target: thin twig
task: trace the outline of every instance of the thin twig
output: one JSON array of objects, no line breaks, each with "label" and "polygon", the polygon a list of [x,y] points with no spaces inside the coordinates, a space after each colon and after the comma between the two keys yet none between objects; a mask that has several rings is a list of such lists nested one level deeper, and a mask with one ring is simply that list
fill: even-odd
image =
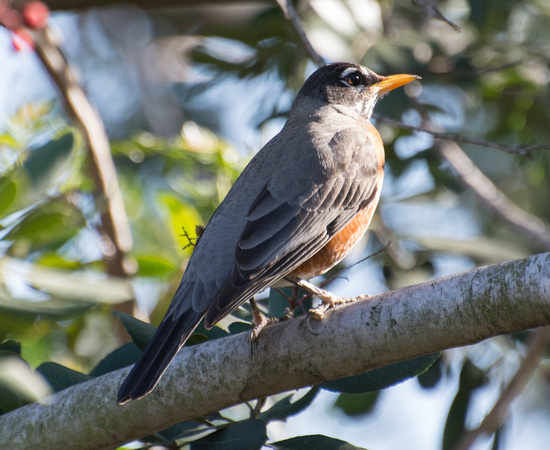
[{"label": "thin twig", "polygon": [[393,242],[389,241],[381,249],[365,257],[350,265],[344,267],[331,277],[323,281],[319,286],[324,287],[339,277],[341,273],[352,268],[353,267],[381,254],[387,251]]},{"label": "thin twig", "polygon": [[262,409],[265,405],[266,403],[267,397],[261,397],[257,399],[256,404],[252,411],[251,410],[250,418],[253,419],[257,419],[260,415],[262,411]]},{"label": "thin twig", "polygon": [[442,14],[440,10],[429,0],[411,0],[411,4],[412,3],[418,6],[429,16],[448,24],[448,25],[452,27],[455,31],[460,32],[461,28]]},{"label": "thin twig", "polygon": [[190,235],[184,227],[182,227],[182,234],[180,234],[180,237],[185,237],[188,243],[181,249],[184,250],[188,248],[188,247],[192,247],[194,248],[196,244],[197,238],[194,238],[190,236]]},{"label": "thin twig", "polygon": [[[132,247],[132,241],[130,229],[114,164],[110,150],[110,145],[101,119],[88,100],[60,46],[56,36],[47,25],[44,29],[33,31],[36,53],[58,89],[67,112],[81,131],[90,153],[89,164],[89,171],[95,182],[95,195],[96,201],[101,211],[101,223],[99,231],[101,236],[103,257],[108,274],[123,277],[129,277],[132,273],[126,258],[126,254]],[[117,309],[132,313],[133,300],[116,306]]]},{"label": "thin twig", "polygon": [[470,449],[478,438],[483,435],[489,435],[495,433],[502,425],[510,413],[510,405],[522,392],[530,379],[534,371],[539,365],[544,356],[550,337],[550,327],[545,327],[535,332],[531,338],[527,348],[527,352],[520,366],[508,385],[504,390],[488,415],[484,418],[479,427],[465,434],[454,450],[466,450]]},{"label": "thin twig", "polygon": [[312,60],[313,60],[318,67],[323,66],[325,63],[324,59],[316,52],[308,38],[298,17],[297,13],[292,4],[291,0],[276,0],[278,4],[286,18],[290,21],[300,38]]},{"label": "thin twig", "polygon": [[428,133],[437,139],[446,140],[497,149],[510,154],[515,154],[532,158],[531,152],[537,150],[550,149],[550,144],[542,144],[528,145],[524,144],[515,146],[504,144],[496,143],[479,139],[456,134],[437,131],[426,128],[408,125],[396,120],[375,113],[373,116],[377,121],[390,124],[402,129],[413,131]]}]

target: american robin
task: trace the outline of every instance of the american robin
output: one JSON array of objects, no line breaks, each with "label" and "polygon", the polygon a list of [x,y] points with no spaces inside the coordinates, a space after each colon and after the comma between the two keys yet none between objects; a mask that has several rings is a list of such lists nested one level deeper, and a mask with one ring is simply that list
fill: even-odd
[{"label": "american robin", "polygon": [[256,154],[234,184],[210,220],[196,245],[185,272],[166,314],[148,346],[120,388],[118,395],[118,403],[141,398],[153,389],[169,364],[205,315],[205,328],[210,328],[253,296],[286,276],[308,279],[325,272],[342,260],[366,231],[379,200],[384,172],[384,151],[382,139],[376,129],[369,121],[377,100],[389,91],[417,79],[414,75],[381,76],[362,66],[349,63],[335,63],[321,67],[309,77],[297,95],[284,128]]}]

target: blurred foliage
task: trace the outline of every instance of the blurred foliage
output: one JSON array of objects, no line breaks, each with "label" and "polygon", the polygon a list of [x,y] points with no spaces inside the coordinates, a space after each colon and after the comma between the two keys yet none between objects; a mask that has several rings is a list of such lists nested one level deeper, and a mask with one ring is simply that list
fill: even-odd
[{"label": "blurred foliage", "polygon": [[459,378],[459,387],[457,393],[449,411],[444,430],[442,448],[444,450],[451,450],[458,444],[466,429],[466,423],[467,415],[473,392],[489,382],[484,372],[477,367],[470,361],[466,360],[462,367]]},{"label": "blurred foliage", "polygon": [[[57,117],[50,117],[53,103],[22,106],[1,138],[0,227],[3,255],[0,259],[0,337],[16,339],[23,344],[17,358],[6,360],[11,368],[15,361],[26,361],[38,368],[31,381],[42,375],[55,391],[89,378],[81,372],[101,374],[130,363],[126,355],[140,352],[134,347],[114,356],[112,363],[104,358],[120,344],[114,332],[114,320],[109,313],[109,305],[126,301],[134,296],[128,281],[107,276],[100,249],[97,228],[99,213],[93,202],[92,185],[87,169],[85,152],[78,132],[70,128]],[[130,257],[138,263],[136,282],[151,280],[151,285],[159,290],[151,309],[161,297],[167,302],[164,292],[168,284],[181,276],[181,266],[190,253],[189,243],[194,240],[195,226],[205,223],[242,168],[244,162],[232,148],[207,131],[188,121],[179,137],[164,140],[141,132],[124,142],[113,142],[113,149],[136,242]],[[4,411],[36,399],[19,393],[19,401],[0,406]],[[25,366],[17,363],[20,370],[7,371],[17,380]],[[8,391],[15,388],[7,380]]]},{"label": "blurred foliage", "polygon": [[[192,249],[196,226],[205,224],[249,158],[218,136],[238,136],[239,147],[257,150],[288,113],[289,100],[313,68],[294,30],[273,4],[249,4],[236,8],[231,4],[210,9],[176,8],[144,12],[132,7],[101,9],[77,14],[78,34],[69,55],[81,69],[89,93],[105,119],[135,244],[130,256],[139,267],[133,285],[106,276],[97,231],[99,218],[80,134],[66,123],[54,101],[23,104],[0,132],[0,335],[0,408],[5,412],[57,390],[130,364],[148,341],[154,327],[127,316],[111,317],[110,305],[130,299],[132,289],[154,324],[159,323]],[[351,60],[383,74],[406,72],[420,74],[423,80],[393,93],[378,104],[375,112],[418,126],[427,120],[448,131],[509,145],[550,143],[549,119],[550,8],[545,0],[499,1],[450,0],[436,3],[444,15],[460,27],[460,33],[407,0],[394,1],[296,1],[305,30],[316,48],[328,60]],[[362,250],[366,256],[392,240],[390,249],[348,272],[350,277],[365,274],[364,292],[376,292],[540,251],[533,243],[490,215],[431,149],[434,140],[426,134],[401,130],[381,122],[377,125],[386,143],[387,177],[371,243]],[[481,392],[493,392],[509,380],[524,348],[523,336],[518,334],[445,354],[434,361],[434,355],[323,386],[335,390],[335,410],[362,420],[385,404],[379,390],[422,373],[417,381],[428,393],[454,381],[457,390],[441,434],[444,449],[451,447],[488,406],[475,398]],[[315,386],[301,396],[273,397],[256,419],[243,414],[237,419],[219,414],[179,424],[142,441],[168,447],[191,444],[191,448],[247,448],[260,448],[269,436],[271,421],[282,421],[310,407],[320,389]],[[537,151],[529,159],[471,145],[462,146],[475,163],[515,204],[546,221],[550,220],[549,151]],[[188,346],[249,329],[250,310],[246,305],[222,326],[207,331],[201,325],[188,342]],[[274,448],[356,448],[349,444],[318,434],[268,443]],[[261,308],[278,317],[286,313],[288,290],[260,299]],[[113,323],[120,319],[134,341],[121,347]],[[492,443],[494,449],[507,449],[512,430],[504,427]],[[547,377],[542,377],[530,388],[548,395]],[[548,412],[533,400],[523,410]],[[343,264],[328,273],[326,279],[337,275]]]}]

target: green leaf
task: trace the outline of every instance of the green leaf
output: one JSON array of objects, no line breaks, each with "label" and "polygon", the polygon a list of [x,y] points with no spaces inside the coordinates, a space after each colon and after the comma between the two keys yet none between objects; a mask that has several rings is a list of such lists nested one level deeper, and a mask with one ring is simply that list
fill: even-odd
[{"label": "green leaf", "polygon": [[153,325],[146,323],[126,313],[116,311],[112,311],[112,314],[120,320],[136,346],[142,351],[145,349],[155,333],[156,329]]},{"label": "green leaf", "polygon": [[106,374],[133,364],[138,360],[142,353],[134,342],[130,342],[118,348],[103,358],[92,370],[89,374],[90,377],[97,377]]},{"label": "green leaf", "polygon": [[252,450],[261,449],[267,439],[266,424],[263,420],[255,419],[248,419],[231,425],[208,435],[196,441],[191,442],[191,450]]},{"label": "green leaf", "polygon": [[173,426],[156,434],[162,438],[160,439],[154,437],[156,436],[151,436],[144,439],[144,441],[149,442],[162,444],[174,442],[174,441],[185,438],[189,438],[199,433],[203,432],[207,429],[205,425],[193,420],[180,423]]},{"label": "green leaf", "polygon": [[194,420],[201,424],[203,424],[209,426],[214,426],[213,424],[214,422],[219,420],[224,422],[228,422],[228,419],[224,417],[221,413],[217,412],[209,414],[199,417],[195,418]]},{"label": "green leaf", "polygon": [[210,340],[208,337],[200,333],[194,332],[188,339],[185,343],[184,345],[186,346],[190,346],[197,345]]},{"label": "green leaf", "polygon": [[[49,294],[50,298],[48,302],[50,307],[62,308],[71,307],[89,308],[97,303],[118,303],[132,299],[131,287],[127,281],[115,276],[99,276],[91,272],[57,269],[27,262],[16,258],[2,257],[0,261],[0,274],[11,274],[17,276],[21,283],[25,283],[28,287]],[[11,300],[11,305],[16,309],[25,303],[23,299]],[[33,302],[40,308],[47,302],[38,302]],[[4,303],[0,292],[0,306]]]},{"label": "green leaf", "polygon": [[333,406],[342,410],[346,415],[355,416],[370,413],[374,408],[379,397],[379,391],[372,392],[369,392],[358,394],[341,393]]},{"label": "green leaf", "polygon": [[430,368],[425,372],[417,376],[417,380],[422,388],[429,389],[435,387],[442,377],[443,363],[441,358],[438,358]]},{"label": "green leaf", "polygon": [[44,191],[52,187],[71,166],[71,160],[70,156],[74,145],[74,136],[72,131],[63,135],[58,139],[49,142],[42,146],[31,151],[23,166],[29,175],[31,179],[34,189],[38,191]]},{"label": "green leaf", "polygon": [[308,392],[295,402],[291,402],[292,395],[286,396],[275,404],[268,410],[261,413],[259,418],[267,422],[274,421],[272,420],[286,421],[287,418],[300,412],[310,405],[320,390],[320,388],[316,386],[311,388]]},{"label": "green leaf", "polygon": [[18,147],[18,142],[12,135],[4,133],[5,134],[0,134],[0,146],[6,146],[11,148],[15,148]]},{"label": "green leaf", "polygon": [[439,357],[439,353],[433,354],[395,364],[354,376],[326,382],[321,384],[320,387],[331,391],[348,393],[353,394],[376,391],[394,385],[425,372],[434,362]]},{"label": "green leaf", "polygon": [[159,204],[163,206],[168,214],[170,221],[170,226],[171,234],[181,248],[185,248],[189,255],[192,250],[192,246],[189,246],[189,240],[184,236],[184,231],[194,238],[196,226],[202,224],[202,219],[195,208],[182,202],[174,195],[166,193],[162,193],[157,196]]},{"label": "green leaf", "polygon": [[8,295],[4,290],[0,289],[0,333],[8,332],[17,333],[22,332],[24,328],[33,324],[39,316],[42,319],[60,320],[74,317],[83,313],[91,308],[93,304],[73,303],[55,298],[51,298],[43,301],[29,301],[25,299],[15,299]]},{"label": "green leaf", "polygon": [[74,205],[61,200],[51,200],[51,201],[38,205],[29,213],[8,233],[4,239],[8,241],[21,241],[21,243],[28,243],[32,251],[41,248],[56,248],[65,243],[79,231],[84,226],[85,222],[84,218],[80,210]]},{"label": "green leaf", "polygon": [[143,255],[139,256],[135,256],[139,267],[138,275],[141,276],[155,277],[169,274],[175,271],[177,267],[175,263],[167,259],[152,255]]},{"label": "green leaf", "polygon": [[228,327],[229,334],[236,334],[244,332],[249,332],[252,330],[253,326],[249,323],[247,323],[238,321],[230,324]]},{"label": "green leaf", "polygon": [[0,218],[4,217],[8,213],[11,211],[11,207],[15,200],[17,196],[17,190],[18,192],[17,184],[12,177],[4,175],[0,179]]},{"label": "green leaf", "polygon": [[45,362],[39,366],[36,370],[39,373],[48,381],[54,392],[59,392],[69,387],[92,379],[93,378],[89,376],[54,362]]},{"label": "green leaf", "polygon": [[361,447],[357,447],[344,441],[332,438],[322,435],[308,435],[304,436],[300,436],[276,442],[273,442],[268,445],[277,450],[307,450],[311,449],[320,450],[366,450]]},{"label": "green leaf", "polygon": [[21,355],[21,345],[19,342],[12,340],[7,340],[1,343],[0,344],[0,354],[5,355],[3,354],[10,353],[16,355]]},{"label": "green leaf", "polygon": [[47,383],[40,374],[34,372],[22,358],[13,354],[4,353],[0,355],[0,412],[7,412],[41,399],[51,394],[51,390]]},{"label": "green leaf", "polygon": [[209,340],[213,340],[223,338],[228,336],[229,334],[228,332],[217,326],[215,326],[208,331],[204,326],[204,321],[201,322],[197,327],[193,335],[197,333],[207,337]]},{"label": "green leaf", "polygon": [[81,263],[77,261],[70,261],[61,257],[59,254],[52,252],[48,252],[38,257],[40,258],[36,261],[39,266],[44,266],[61,269],[69,269],[74,271],[82,267]]},{"label": "green leaf", "polygon": [[459,379],[459,386],[458,391],[453,401],[446,420],[443,436],[442,450],[454,449],[466,431],[465,423],[473,392],[487,383],[487,378],[484,372],[476,366],[470,360],[466,360],[462,367]]}]

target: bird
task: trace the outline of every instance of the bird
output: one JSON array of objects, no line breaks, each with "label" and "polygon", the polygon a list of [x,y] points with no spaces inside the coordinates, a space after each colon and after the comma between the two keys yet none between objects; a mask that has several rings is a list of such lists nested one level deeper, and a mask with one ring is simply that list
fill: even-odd
[{"label": "bird", "polygon": [[210,329],[220,320],[258,293],[286,277],[306,280],[326,272],[346,256],[368,228],[379,200],[384,174],[385,158],[382,138],[370,121],[376,102],[387,93],[420,77],[406,74],[381,76],[363,66],[353,63],[341,62],[324,65],[309,76],[296,96],[283,129],[254,156],[237,179],[207,224],[196,243],[184,274],[167,311],[150,342],[120,387],[116,401],[121,404],[142,398],[153,390],[169,364],[204,317],[204,327]]}]

